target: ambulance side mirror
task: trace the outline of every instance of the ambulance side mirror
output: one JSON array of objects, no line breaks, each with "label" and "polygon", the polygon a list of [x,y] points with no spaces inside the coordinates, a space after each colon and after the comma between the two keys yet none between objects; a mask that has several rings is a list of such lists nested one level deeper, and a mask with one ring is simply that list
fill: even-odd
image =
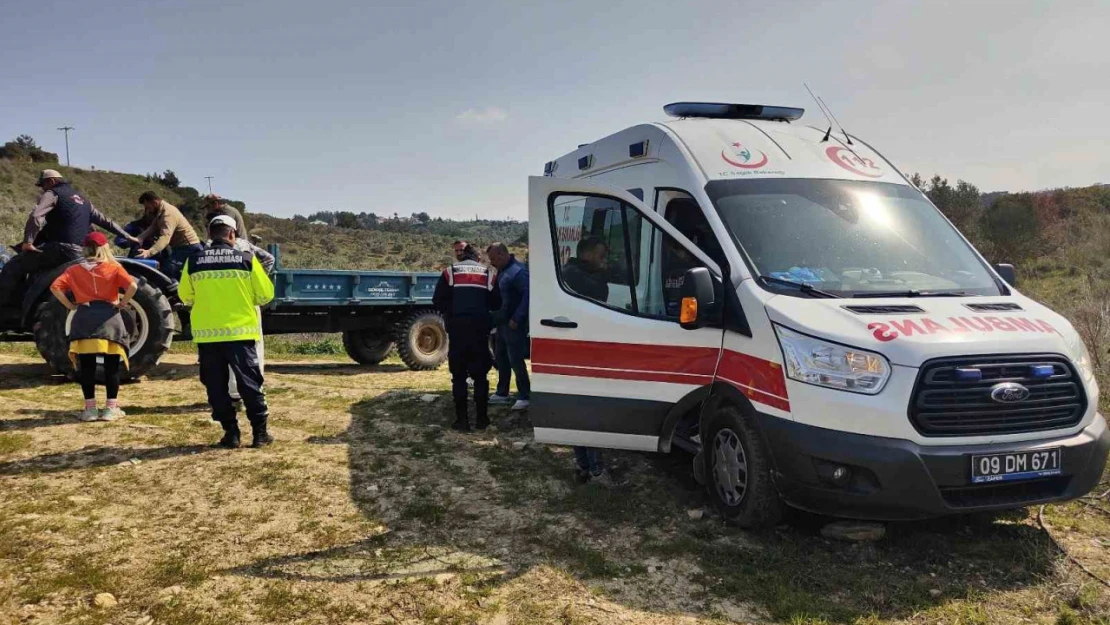
[{"label": "ambulance side mirror", "polygon": [[680,315],[680,324],[683,329],[692,330],[714,324],[719,324],[721,306],[716,296],[715,279],[707,268],[701,267],[690,268],[685,274],[681,290]]},{"label": "ambulance side mirror", "polygon": [[1011,286],[1017,286],[1017,277],[1015,267],[1011,264],[997,264],[993,267],[999,275],[1005,282]]}]

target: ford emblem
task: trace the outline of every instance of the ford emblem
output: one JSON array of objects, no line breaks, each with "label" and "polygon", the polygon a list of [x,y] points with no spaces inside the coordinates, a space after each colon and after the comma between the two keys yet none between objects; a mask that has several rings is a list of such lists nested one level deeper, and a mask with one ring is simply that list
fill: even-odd
[{"label": "ford emblem", "polygon": [[992,387],[990,395],[993,400],[1000,403],[1015,403],[1025,401],[1031,394],[1028,388],[1018,383],[1007,382],[998,384]]}]

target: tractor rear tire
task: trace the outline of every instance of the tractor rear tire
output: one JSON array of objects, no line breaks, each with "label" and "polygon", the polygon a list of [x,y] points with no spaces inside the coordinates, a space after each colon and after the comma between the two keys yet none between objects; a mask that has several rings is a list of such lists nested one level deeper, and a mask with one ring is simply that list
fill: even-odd
[{"label": "tractor rear tire", "polygon": [[[121,380],[134,380],[149,372],[169,349],[172,343],[174,329],[173,312],[166,295],[142,278],[138,278],[138,289],[129,307],[123,311],[123,317],[131,338],[131,343],[128,348],[130,368],[121,372]],[[76,373],[69,357],[68,322],[70,313],[55,298],[50,297],[38,305],[33,328],[36,346],[39,352],[53,370],[74,380]],[[98,371],[97,380],[103,382],[103,374]]]},{"label": "tractor rear tire", "polygon": [[388,356],[395,346],[392,337],[384,336],[377,330],[364,329],[347,331],[343,332],[343,345],[348,356],[360,365],[377,365]]},{"label": "tractor rear tire", "polygon": [[448,337],[442,316],[436,311],[426,309],[413,312],[397,324],[396,337],[397,351],[403,362],[412,370],[420,371],[437,369],[448,357]]}]

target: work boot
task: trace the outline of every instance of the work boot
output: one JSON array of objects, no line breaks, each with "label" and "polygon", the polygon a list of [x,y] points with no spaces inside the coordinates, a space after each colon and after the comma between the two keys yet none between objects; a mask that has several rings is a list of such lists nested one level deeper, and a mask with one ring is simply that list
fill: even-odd
[{"label": "work boot", "polygon": [[260,448],[272,444],[274,441],[273,437],[268,433],[268,415],[264,415],[251,420],[251,424],[253,437],[251,448]]},{"label": "work boot", "polygon": [[480,430],[484,430],[488,428],[490,424],[489,417],[485,414],[481,414],[476,417],[475,429]]},{"label": "work boot", "polygon": [[241,434],[237,422],[225,422],[220,423],[224,430],[224,435],[216,446],[229,449],[235,449],[240,447],[241,442],[240,438]]},{"label": "work boot", "polygon": [[465,432],[470,430],[467,407],[465,400],[461,404],[457,401],[455,406],[456,418],[454,422],[452,423],[451,428],[458,431]]}]

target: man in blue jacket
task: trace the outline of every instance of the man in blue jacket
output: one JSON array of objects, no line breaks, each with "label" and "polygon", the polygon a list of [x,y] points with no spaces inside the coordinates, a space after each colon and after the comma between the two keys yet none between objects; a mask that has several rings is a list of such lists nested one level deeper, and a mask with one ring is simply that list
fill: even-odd
[{"label": "man in blue jacket", "polygon": [[509,391],[511,376],[515,372],[518,395],[510,410],[517,411],[525,410],[529,407],[530,393],[530,381],[525,361],[529,353],[528,335],[529,275],[527,267],[513,256],[502,242],[490,244],[487,251],[490,262],[498,271],[497,279],[502,301],[501,310],[495,315],[496,327],[495,355],[498,372],[498,382],[495,394],[490,399],[490,404],[510,404]]}]

